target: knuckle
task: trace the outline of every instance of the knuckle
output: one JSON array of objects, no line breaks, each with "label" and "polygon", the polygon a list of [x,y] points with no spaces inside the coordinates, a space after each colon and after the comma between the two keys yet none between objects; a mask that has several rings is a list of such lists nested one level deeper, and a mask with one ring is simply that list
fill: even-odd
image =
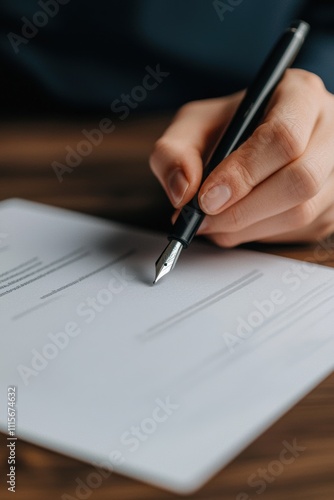
[{"label": "knuckle", "polygon": [[233,187],[233,191],[236,193],[237,197],[241,197],[248,193],[253,189],[257,182],[249,167],[251,163],[251,156],[249,152],[250,145],[238,151],[235,161],[230,164],[230,168],[228,173],[230,178],[230,183]]},{"label": "knuckle", "polygon": [[302,164],[295,166],[287,167],[287,172],[289,179],[288,185],[294,197],[298,201],[304,201],[309,199],[315,196],[319,192],[321,185],[321,181],[320,176],[315,174],[316,170],[312,164],[312,168],[306,161]]},{"label": "knuckle", "polygon": [[286,161],[291,161],[302,155],[306,147],[306,141],[301,128],[297,121],[286,117],[283,119],[281,118],[277,118],[263,125],[262,135],[261,140],[267,144],[277,144],[281,149]]},{"label": "knuckle", "polygon": [[210,240],[218,246],[224,248],[231,248],[235,247],[238,243],[234,235],[233,235],[229,233],[222,233],[218,234],[214,234],[207,237]]},{"label": "knuckle", "polygon": [[203,101],[199,100],[193,100],[195,101],[190,101],[182,105],[177,112],[176,117],[178,117],[186,115],[193,112],[195,110],[202,107],[203,105]]},{"label": "knuckle", "polygon": [[301,228],[309,225],[315,220],[316,216],[316,211],[315,206],[312,200],[303,203],[294,208],[292,216],[293,222],[293,226],[296,228]]},{"label": "knuckle", "polygon": [[305,86],[313,91],[318,91],[322,92],[325,88],[323,81],[319,76],[312,72],[303,69],[295,68],[290,68],[285,72],[284,80],[288,80],[292,81],[297,77],[299,84]]},{"label": "knuckle", "polygon": [[303,71],[303,79],[306,85],[314,92],[321,92],[325,89],[324,84],[322,80],[319,76],[314,73],[307,71]]},{"label": "knuckle", "polygon": [[173,143],[172,141],[165,138],[166,137],[162,137],[157,140],[150,155],[149,160],[149,164],[152,171],[156,174],[166,168],[174,166],[174,164],[182,163],[184,159],[184,153],[178,144]]},{"label": "knuckle", "polygon": [[166,155],[169,149],[169,145],[163,138],[159,138],[156,142],[150,155],[149,159],[149,163],[152,170],[155,171],[157,170],[161,162]]},{"label": "knuckle", "polygon": [[247,217],[243,210],[242,210],[240,205],[241,204],[237,203],[228,208],[225,212],[225,216],[227,219],[227,224],[230,231],[234,232],[239,231],[243,229],[247,226]]}]

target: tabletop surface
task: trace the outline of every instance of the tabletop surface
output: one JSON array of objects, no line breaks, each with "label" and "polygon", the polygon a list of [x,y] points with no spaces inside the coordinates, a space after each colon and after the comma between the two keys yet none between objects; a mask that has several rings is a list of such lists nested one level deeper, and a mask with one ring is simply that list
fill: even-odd
[{"label": "tabletop surface", "polygon": [[[136,118],[120,124],[111,132],[105,134],[100,144],[85,150],[81,143],[85,138],[83,131],[95,129],[99,121],[83,122],[40,122],[0,123],[0,200],[17,197],[83,212],[145,228],[167,231],[172,210],[161,188],[150,172],[148,164],[148,157],[154,143],[169,122],[169,116]],[[185,498],[212,500],[250,500],[259,497],[264,500],[334,500],[334,374],[332,374],[267,430],[200,490]],[[175,495],[114,473],[109,475],[81,462],[19,440],[17,445],[16,482],[15,498],[19,500],[60,499],[127,500],[180,498]],[[256,250],[302,260],[311,259],[320,264],[334,267],[334,241],[330,239],[305,246],[253,245]],[[286,441],[290,444],[294,442],[303,449],[292,463],[288,464],[276,475],[268,473],[275,470],[273,465],[278,459]],[[6,436],[0,433],[0,499],[14,498],[7,490],[4,475],[8,472]],[[72,166],[63,173],[61,183],[54,170],[55,161],[68,167],[67,154],[74,151],[86,153],[72,156]],[[252,485],[251,479],[259,475],[264,474],[263,487]]]}]

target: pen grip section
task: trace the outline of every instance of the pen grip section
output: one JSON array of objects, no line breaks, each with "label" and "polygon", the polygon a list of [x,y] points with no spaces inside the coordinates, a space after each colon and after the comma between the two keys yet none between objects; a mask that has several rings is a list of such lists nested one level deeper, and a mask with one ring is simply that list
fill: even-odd
[{"label": "pen grip section", "polygon": [[182,209],[173,227],[172,233],[168,237],[169,240],[176,240],[181,242],[184,248],[188,247],[202,222],[205,216],[203,212],[200,208],[198,203],[197,194],[187,205],[185,205]]}]

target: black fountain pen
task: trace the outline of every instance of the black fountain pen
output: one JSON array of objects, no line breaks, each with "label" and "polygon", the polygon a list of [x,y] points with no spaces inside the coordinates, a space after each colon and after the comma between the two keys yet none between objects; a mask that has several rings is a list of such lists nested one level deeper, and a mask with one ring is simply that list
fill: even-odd
[{"label": "black fountain pen", "polygon": [[[309,25],[303,21],[295,21],[282,35],[268,56],[239,106],[226,131],[221,138],[208,164],[203,171],[202,183],[221,161],[235,150],[252,134],[259,122],[270,97],[281,79],[286,69],[291,66],[301,47],[309,30]],[[155,283],[173,269],[183,248],[187,248],[191,242],[205,216],[198,203],[198,194],[196,194],[190,202],[183,207],[173,227],[173,231],[168,237],[169,243],[155,264],[156,270]]]}]

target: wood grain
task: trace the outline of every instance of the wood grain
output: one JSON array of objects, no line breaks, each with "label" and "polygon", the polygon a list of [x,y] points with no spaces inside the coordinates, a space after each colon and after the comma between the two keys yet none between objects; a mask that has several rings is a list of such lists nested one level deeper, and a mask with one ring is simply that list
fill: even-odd
[{"label": "wood grain", "polygon": [[[20,197],[153,229],[167,230],[172,211],[162,190],[149,171],[147,158],[155,140],[162,132],[169,120],[168,116],[157,118],[153,116],[141,118],[117,125],[116,130],[104,137],[102,143],[94,148],[71,173],[64,174],[63,183],[58,181],[51,165],[53,161],[64,162],[67,146],[75,148],[84,138],[82,130],[95,128],[99,120],[86,123],[35,122],[5,123],[0,124],[0,200],[12,197]],[[199,491],[187,498],[211,500],[247,500],[259,498],[266,500],[334,500],[334,374],[332,374],[255,441]],[[87,490],[85,497],[76,493],[77,479],[86,483],[96,470],[91,466],[19,440],[17,447],[17,489],[14,498],[21,500],[88,498],[95,500],[155,500],[177,498],[177,496],[116,474],[104,479],[100,472],[101,484],[98,488]],[[274,246],[254,245],[257,250],[298,259],[312,259],[323,265],[334,266],[334,242],[329,241],[307,246]],[[267,469],[279,456],[285,442],[292,443],[294,439],[304,449],[293,463],[285,466],[282,472],[266,484],[265,491],[257,495],[258,487],[248,485],[249,478],[260,469]],[[6,435],[0,434],[0,499],[5,500],[13,497],[6,487],[7,460]]]}]

